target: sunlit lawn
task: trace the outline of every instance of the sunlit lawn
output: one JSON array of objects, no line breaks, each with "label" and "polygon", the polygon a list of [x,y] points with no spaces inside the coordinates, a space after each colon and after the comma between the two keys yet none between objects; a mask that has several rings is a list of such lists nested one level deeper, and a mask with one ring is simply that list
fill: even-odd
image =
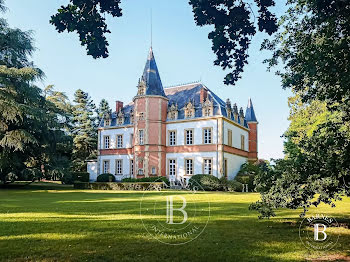
[{"label": "sunlit lawn", "polygon": [[[260,197],[256,193],[229,193],[213,192],[203,196],[209,196],[211,204],[211,218],[204,232],[195,240],[184,245],[174,246],[162,244],[148,235],[140,219],[140,202],[143,192],[127,191],[83,191],[66,188],[59,190],[40,190],[36,188],[23,190],[0,190],[0,261],[7,261],[129,261],[300,261],[311,260],[321,257],[325,259],[346,259],[350,254],[350,230],[343,227],[339,229],[341,235],[337,246],[331,251],[320,253],[309,251],[300,243],[298,231],[300,221],[297,211],[283,210],[279,212],[277,217],[269,220],[257,220],[257,213],[248,210],[249,204]],[[325,206],[312,209],[310,213],[321,213],[336,217],[340,221],[350,221],[350,198],[338,203],[336,209]],[[160,193],[154,192],[146,192],[146,201],[151,201]],[[154,218],[142,217],[146,221]],[[174,194],[173,191],[165,194]]]}]

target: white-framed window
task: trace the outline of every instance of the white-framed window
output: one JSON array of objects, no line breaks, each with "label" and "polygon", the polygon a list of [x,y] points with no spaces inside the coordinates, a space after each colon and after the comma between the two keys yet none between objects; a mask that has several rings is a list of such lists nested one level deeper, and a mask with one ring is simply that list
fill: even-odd
[{"label": "white-framed window", "polygon": [[103,173],[109,173],[110,171],[110,161],[108,160],[104,160],[103,163]]},{"label": "white-framed window", "polygon": [[193,175],[193,159],[185,159],[185,169],[186,173],[184,174],[189,175]]},{"label": "white-framed window", "polygon": [[143,169],[139,168],[141,169],[138,169],[138,175],[143,175],[144,174]]},{"label": "white-framed window", "polygon": [[185,130],[185,144],[188,145],[192,145],[193,143],[193,130],[191,129],[187,129],[189,130]]},{"label": "white-framed window", "polygon": [[110,136],[104,136],[104,149],[109,149],[110,147]]},{"label": "white-framed window", "polygon": [[212,159],[203,159],[203,173],[206,174],[211,175],[212,173]]},{"label": "white-framed window", "polygon": [[144,130],[139,130],[139,145],[144,145]]},{"label": "white-framed window", "polygon": [[117,135],[117,148],[122,148],[123,146],[123,135]]},{"label": "white-framed window", "polygon": [[210,116],[211,115],[211,111],[209,110],[211,110],[208,106],[206,109],[205,107],[205,111],[204,109],[205,112],[204,116]]},{"label": "white-framed window", "polygon": [[212,128],[204,128],[203,131],[203,143],[206,144],[211,144],[212,142]]},{"label": "white-framed window", "polygon": [[115,173],[117,175],[122,175],[123,173],[123,163],[121,159],[117,159],[119,160],[116,160]]},{"label": "white-framed window", "polygon": [[169,166],[168,164],[169,168],[169,176],[175,176],[176,174],[176,160],[174,159],[169,159]]},{"label": "white-framed window", "polygon": [[151,174],[154,175],[156,174],[156,167],[152,167],[151,170]]},{"label": "white-framed window", "polygon": [[176,131],[169,131],[169,146],[175,146],[176,144]]},{"label": "white-framed window", "polygon": [[111,123],[110,119],[105,119],[104,122],[105,126],[110,126],[110,121]]},{"label": "white-framed window", "polygon": [[130,173],[132,177],[134,174],[134,161],[132,158],[130,161]]}]

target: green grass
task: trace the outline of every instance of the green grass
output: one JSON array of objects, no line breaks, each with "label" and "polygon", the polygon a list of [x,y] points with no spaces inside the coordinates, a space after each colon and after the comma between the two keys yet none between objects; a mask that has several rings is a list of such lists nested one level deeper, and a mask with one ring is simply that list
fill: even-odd
[{"label": "green grass", "polygon": [[[258,220],[256,212],[248,210],[249,204],[257,200],[260,195],[253,193],[230,193],[212,192],[201,195],[199,200],[210,199],[211,207],[210,221],[202,234],[195,240],[184,245],[176,246],[162,244],[150,236],[145,229],[140,218],[140,201],[144,192],[126,191],[101,191],[75,190],[68,188],[38,190],[38,186],[27,189],[0,189],[0,261],[144,261],[299,261],[312,260],[318,257],[326,259],[347,259],[350,253],[350,230],[343,227],[339,228],[340,237],[339,242],[333,250],[325,252],[308,251],[300,242],[298,231],[300,221],[297,210],[280,210],[277,217],[269,220]],[[350,199],[348,198],[339,203],[335,209],[324,205],[312,209],[310,213],[322,213],[335,217],[340,221],[350,221]],[[145,197],[146,204],[151,204],[161,194],[157,192],[146,192]],[[151,216],[142,216],[144,223],[151,223],[155,218]],[[196,223],[206,223],[204,218]],[[169,191],[164,194],[179,194]]]}]

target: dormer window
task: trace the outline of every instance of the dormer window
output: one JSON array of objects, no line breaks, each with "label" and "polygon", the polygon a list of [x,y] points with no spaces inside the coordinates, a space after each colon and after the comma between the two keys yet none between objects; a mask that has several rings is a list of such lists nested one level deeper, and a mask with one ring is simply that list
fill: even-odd
[{"label": "dormer window", "polygon": [[117,120],[117,124],[119,125],[123,125],[124,123],[124,115],[121,109],[120,109],[118,113]]},{"label": "dormer window", "polygon": [[109,120],[111,119],[105,119],[104,122],[104,126],[110,126],[111,121]]},{"label": "dormer window", "polygon": [[138,120],[144,120],[145,119],[144,116],[144,112],[140,112],[138,115]]},{"label": "dormer window", "polygon": [[134,122],[134,113],[132,110],[130,113],[130,124],[133,124]]},{"label": "dormer window", "polygon": [[144,80],[139,80],[138,87],[138,95],[145,95],[146,89],[146,84]]},{"label": "dormer window", "polygon": [[195,111],[193,103],[190,100],[185,107],[184,110],[185,118],[193,118],[195,115]]},{"label": "dormer window", "polygon": [[207,98],[202,104],[202,116],[204,117],[213,116],[213,101],[211,100],[207,97]]},{"label": "dormer window", "polygon": [[176,103],[176,107],[173,103],[168,109],[168,119],[172,120],[176,120],[178,117],[178,107]]}]

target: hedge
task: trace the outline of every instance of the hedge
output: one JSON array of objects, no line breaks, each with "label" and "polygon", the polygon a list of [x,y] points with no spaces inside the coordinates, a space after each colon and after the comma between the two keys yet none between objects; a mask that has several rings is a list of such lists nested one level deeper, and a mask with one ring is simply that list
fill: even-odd
[{"label": "hedge", "polygon": [[219,179],[216,177],[212,175],[208,175],[199,174],[192,176],[189,181],[189,187],[192,189],[202,190],[209,191],[215,191],[222,190],[222,186]]},{"label": "hedge", "polygon": [[77,189],[83,189],[104,190],[131,190],[144,191],[148,190],[149,191],[154,191],[152,190],[158,191],[163,190],[164,186],[163,182],[138,182],[134,183],[130,182],[99,182],[87,183],[81,182],[78,182],[74,183],[74,188]]},{"label": "hedge", "polygon": [[116,180],[114,175],[113,174],[105,173],[106,174],[102,174],[97,177],[97,182],[115,182]]},{"label": "hedge", "polygon": [[89,182],[90,176],[91,175],[87,172],[70,172],[72,173],[67,173],[63,176],[61,180],[63,184],[72,184],[76,181],[85,182]]},{"label": "hedge", "polygon": [[160,177],[151,177],[135,178],[126,178],[122,179],[122,182],[166,182],[164,183],[169,184],[169,180],[166,177],[162,176],[158,176]]}]

